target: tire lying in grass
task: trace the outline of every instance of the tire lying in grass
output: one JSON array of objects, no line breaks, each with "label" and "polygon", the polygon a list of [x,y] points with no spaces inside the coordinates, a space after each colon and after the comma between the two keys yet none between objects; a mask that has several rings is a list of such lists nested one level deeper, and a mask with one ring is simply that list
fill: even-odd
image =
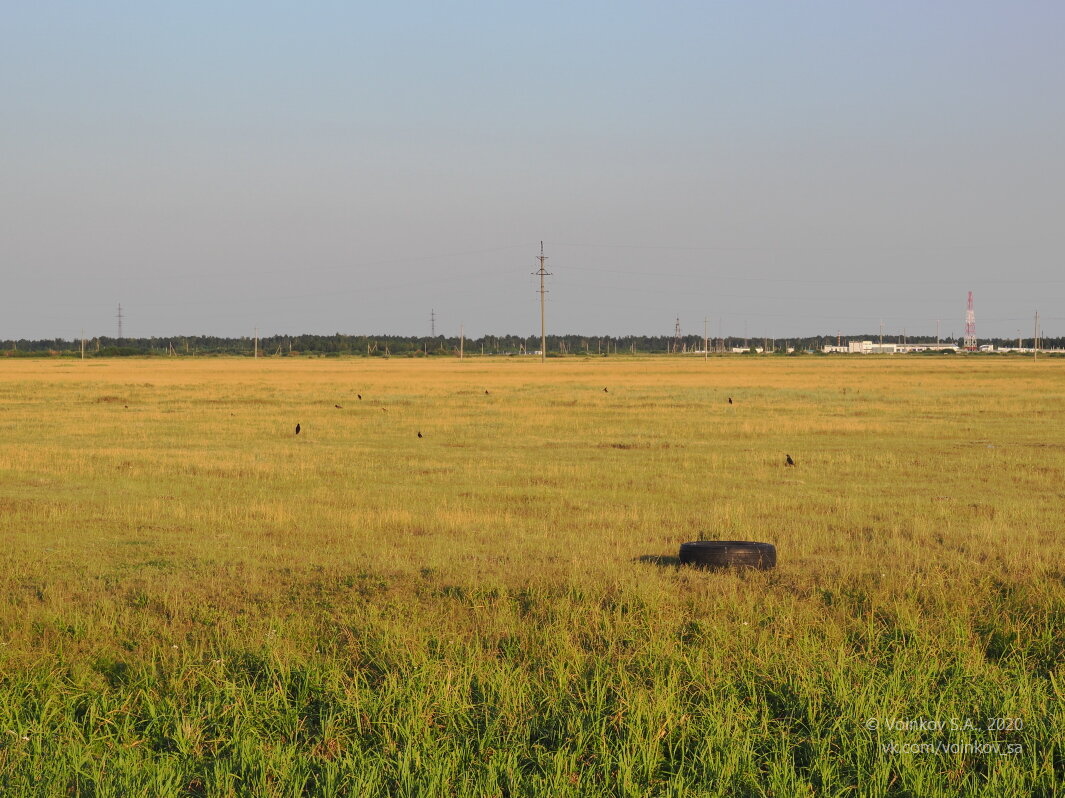
[{"label": "tire lying in grass", "polygon": [[745,567],[767,570],[776,567],[776,550],[774,544],[745,541],[695,541],[681,544],[679,558],[681,563],[706,568]]}]

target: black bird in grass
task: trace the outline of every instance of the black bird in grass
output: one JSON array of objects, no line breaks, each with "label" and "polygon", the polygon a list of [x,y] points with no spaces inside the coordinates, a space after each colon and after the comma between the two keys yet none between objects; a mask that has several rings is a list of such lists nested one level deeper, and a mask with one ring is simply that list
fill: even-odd
[{"label": "black bird in grass", "polygon": [[342,409],[342,406],[338,405],[340,404],[336,404],[333,406],[337,409]]},{"label": "black bird in grass", "polygon": [[295,435],[299,435],[301,430],[301,426],[298,422],[295,428]]},{"label": "black bird in grass", "polygon": [[733,404],[733,400],[730,396],[728,399],[728,404],[732,405]]},{"label": "black bird in grass", "polygon": [[793,466],[796,464],[790,455],[791,454],[787,454],[786,456],[786,460],[785,465],[788,466]]},{"label": "black bird in grass", "polygon": [[484,393],[486,394],[484,395],[489,395],[489,391],[486,389]]},{"label": "black bird in grass", "polygon": [[420,438],[424,437],[423,436],[421,432],[419,430],[417,433],[417,437]]},{"label": "black bird in grass", "polygon": [[357,398],[360,400],[362,400],[362,398],[361,394],[357,394]]},{"label": "black bird in grass", "polygon": [[603,390],[604,393],[609,393],[608,388],[604,387]]}]

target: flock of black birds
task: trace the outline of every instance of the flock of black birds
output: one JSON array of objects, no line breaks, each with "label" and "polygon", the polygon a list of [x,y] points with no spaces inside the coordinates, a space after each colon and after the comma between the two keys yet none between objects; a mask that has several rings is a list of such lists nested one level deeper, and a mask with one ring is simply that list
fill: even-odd
[{"label": "flock of black birds", "polygon": [[[787,467],[795,466],[795,463],[790,454],[786,454],[785,465]],[[301,431],[301,426],[298,422],[295,427],[295,435],[299,435]],[[733,399],[730,395],[727,400],[729,405],[734,405]],[[421,431],[417,431],[417,436],[420,440],[424,437]],[[334,404],[335,409],[344,409],[338,404]],[[358,400],[362,400],[362,394],[356,394]],[[609,393],[608,387],[602,389],[604,393]],[[485,395],[490,395],[488,390],[483,391]],[[382,411],[387,412],[387,409],[382,407]]]}]

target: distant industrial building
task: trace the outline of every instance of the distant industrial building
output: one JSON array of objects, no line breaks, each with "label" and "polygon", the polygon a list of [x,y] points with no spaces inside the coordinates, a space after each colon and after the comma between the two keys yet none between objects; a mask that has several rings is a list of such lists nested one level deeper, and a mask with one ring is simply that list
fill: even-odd
[{"label": "distant industrial building", "polygon": [[956,352],[960,350],[957,345],[940,343],[935,344],[925,343],[904,344],[896,343],[880,343],[869,340],[849,341],[846,346],[838,346],[826,345],[821,350],[826,353],[875,354],[913,353],[928,351],[947,351]]}]

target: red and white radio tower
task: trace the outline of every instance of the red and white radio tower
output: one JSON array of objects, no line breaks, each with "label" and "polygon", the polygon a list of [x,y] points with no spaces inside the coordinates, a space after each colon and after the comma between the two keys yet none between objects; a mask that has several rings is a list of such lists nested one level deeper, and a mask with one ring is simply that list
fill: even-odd
[{"label": "red and white radio tower", "polygon": [[969,290],[966,318],[964,345],[964,349],[968,351],[976,351],[977,347],[976,338],[976,327],[973,300],[973,293]]}]

